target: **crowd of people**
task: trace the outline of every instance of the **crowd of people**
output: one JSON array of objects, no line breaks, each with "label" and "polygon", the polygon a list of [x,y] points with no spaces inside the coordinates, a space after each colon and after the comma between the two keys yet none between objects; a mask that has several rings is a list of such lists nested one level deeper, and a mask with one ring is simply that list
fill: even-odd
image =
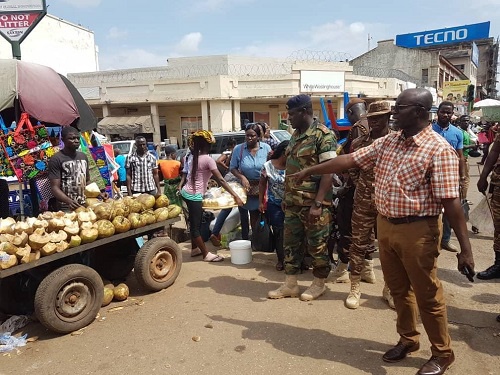
[{"label": "crowd of people", "polygon": [[[420,334],[417,329],[417,311],[431,344],[432,355],[417,374],[442,374],[454,362],[443,287],[437,276],[437,260],[441,250],[457,252],[458,270],[470,279],[475,276],[474,261],[462,205],[466,199],[470,181],[468,165],[469,154],[478,148],[480,141],[470,129],[468,116],[461,116],[453,122],[454,104],[445,100],[439,105],[436,120],[430,124],[429,113],[434,99],[426,89],[409,89],[400,94],[392,108],[387,101],[376,101],[367,106],[361,98],[355,98],[347,104],[346,111],[353,126],[344,147],[338,147],[336,134],[314,118],[311,98],[307,95],[296,95],[287,101],[289,120],[294,131],[290,140],[277,144],[270,138],[268,124],[250,123],[245,127],[245,143],[230,142],[228,151],[215,161],[208,153],[215,140],[211,132],[204,130],[195,131],[189,138],[189,152],[182,164],[175,159],[175,148],[166,148],[166,159],[159,162],[148,152],[144,137],[137,137],[135,151],[124,161],[119,179],[131,194],[146,192],[155,195],[160,193],[159,168],[165,184],[164,188],[170,200],[185,203],[191,241],[191,257],[200,255],[205,262],[221,262],[225,257],[209,251],[201,235],[203,211],[202,202],[210,177],[233,196],[238,207],[243,239],[250,239],[259,214],[266,213],[274,236],[273,249],[277,257],[276,270],[285,272],[285,281],[279,288],[268,292],[268,298],[298,297],[305,302],[315,300],[326,292],[327,277],[337,282],[350,282],[351,288],[345,300],[346,308],[359,308],[362,281],[376,283],[372,258],[376,238],[385,284],[382,295],[397,314],[396,330],[400,340],[381,357],[385,362],[398,362],[420,347]],[[62,130],[63,149],[49,161],[49,175],[53,192],[62,209],[74,209],[83,204],[83,190],[89,178],[86,156],[78,151],[80,134],[70,126]],[[491,205],[495,228],[493,265],[478,274],[478,278],[485,280],[500,278],[500,167],[496,165],[500,152],[500,133],[496,134],[477,185],[479,192],[492,194]],[[297,282],[306,257],[310,257],[314,280],[304,292]],[[210,238],[213,245],[220,246],[220,230],[230,210],[221,210]],[[333,228],[338,228],[339,235],[335,246],[339,259],[333,263],[328,252]],[[227,183],[235,179],[247,190],[247,202],[243,202]],[[460,248],[450,243],[452,228]],[[495,132],[496,124],[486,130]]]}]

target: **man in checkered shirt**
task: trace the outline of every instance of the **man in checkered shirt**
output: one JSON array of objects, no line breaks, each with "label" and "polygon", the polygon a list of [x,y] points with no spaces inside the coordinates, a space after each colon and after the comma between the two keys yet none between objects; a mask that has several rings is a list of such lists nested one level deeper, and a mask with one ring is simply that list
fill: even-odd
[{"label": "man in checkered shirt", "polygon": [[474,274],[474,260],[459,196],[459,159],[447,141],[433,130],[428,121],[428,114],[433,102],[431,93],[424,89],[409,89],[400,94],[393,110],[394,121],[401,131],[376,140],[370,145],[351,154],[340,156],[287,177],[300,181],[310,175],[337,173],[350,168],[375,169],[375,201],[379,215],[377,221],[378,240],[382,270],[395,302],[397,317],[397,330],[400,337],[398,344],[382,355],[385,362],[396,362],[405,358],[408,353],[419,349],[419,333],[417,329],[417,307],[431,344],[432,358],[422,366],[417,375],[442,375],[455,359],[448,330],[446,307],[442,285],[436,274],[442,228],[440,214],[443,206],[460,244],[461,251],[458,255],[458,270],[472,278]]},{"label": "man in checkered shirt", "polygon": [[158,164],[156,158],[148,151],[145,137],[140,136],[135,139],[136,150],[131,155],[127,157],[126,164],[128,196],[139,193],[147,193],[155,196],[161,193],[158,171]]}]

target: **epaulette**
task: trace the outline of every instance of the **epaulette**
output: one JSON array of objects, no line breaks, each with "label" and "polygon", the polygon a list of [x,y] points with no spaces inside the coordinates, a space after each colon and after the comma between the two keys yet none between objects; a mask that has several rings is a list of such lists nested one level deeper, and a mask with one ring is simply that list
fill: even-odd
[{"label": "epaulette", "polygon": [[328,134],[332,131],[324,125],[322,124],[320,124],[316,127],[320,130],[325,134]]}]

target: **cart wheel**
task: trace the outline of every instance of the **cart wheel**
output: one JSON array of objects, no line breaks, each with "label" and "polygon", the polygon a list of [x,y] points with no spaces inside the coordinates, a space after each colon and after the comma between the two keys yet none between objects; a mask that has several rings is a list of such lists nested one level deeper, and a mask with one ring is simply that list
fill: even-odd
[{"label": "cart wheel", "polygon": [[181,270],[182,262],[182,253],[177,243],[170,239],[159,237],[150,240],[140,249],[136,257],[134,269],[139,284],[151,291],[158,291],[166,288],[173,284]]},{"label": "cart wheel", "polygon": [[91,268],[80,264],[70,264],[57,269],[44,278],[41,283],[36,292],[34,305],[35,309],[35,313],[40,322],[46,327],[51,330],[58,333],[69,333],[85,327],[94,320],[101,306],[103,300],[104,288],[101,278],[97,272]]}]

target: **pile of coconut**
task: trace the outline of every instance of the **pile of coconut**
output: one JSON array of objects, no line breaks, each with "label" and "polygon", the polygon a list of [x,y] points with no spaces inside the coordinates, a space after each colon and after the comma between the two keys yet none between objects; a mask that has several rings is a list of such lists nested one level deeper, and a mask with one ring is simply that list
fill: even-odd
[{"label": "pile of coconut", "polygon": [[110,200],[106,201],[87,199],[87,207],[80,207],[74,212],[69,213],[59,212],[46,212],[35,218],[28,218],[24,221],[16,222],[13,218],[0,219],[0,269],[6,269],[19,264],[23,264],[35,261],[42,256],[46,256],[61,252],[71,248],[119,233],[176,217],[181,213],[181,207],[169,204],[168,196],[161,195],[157,198],[148,194],[141,194],[136,198],[128,197],[118,200]]}]

